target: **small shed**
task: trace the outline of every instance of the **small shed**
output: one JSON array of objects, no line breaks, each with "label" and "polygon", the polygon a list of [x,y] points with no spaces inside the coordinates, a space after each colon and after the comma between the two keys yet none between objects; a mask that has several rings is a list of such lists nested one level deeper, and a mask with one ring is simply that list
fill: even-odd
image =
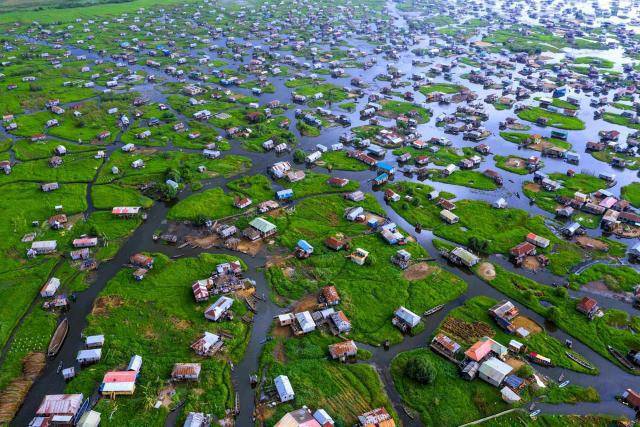
[{"label": "small shed", "polygon": [[91,336],[87,336],[85,339],[85,346],[88,348],[93,348],[102,347],[104,344],[104,335],[93,335]]},{"label": "small shed", "polygon": [[279,375],[274,379],[274,383],[280,400],[281,402],[285,402],[293,400],[295,398],[295,394],[288,377],[284,375]]},{"label": "small shed", "polygon": [[80,365],[85,365],[98,362],[101,358],[102,352],[102,348],[97,348],[93,349],[80,350],[77,355],[76,360]]}]

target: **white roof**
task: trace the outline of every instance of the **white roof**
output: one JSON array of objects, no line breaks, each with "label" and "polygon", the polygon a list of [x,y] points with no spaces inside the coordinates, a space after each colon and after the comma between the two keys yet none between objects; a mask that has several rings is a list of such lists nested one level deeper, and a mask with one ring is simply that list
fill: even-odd
[{"label": "white roof", "polygon": [[398,308],[394,314],[412,327],[414,327],[419,324],[421,317],[416,314],[405,308],[406,307],[400,306],[402,307]]},{"label": "white roof", "polygon": [[98,427],[100,423],[101,414],[98,412],[92,410],[88,410],[90,411],[85,412],[80,419],[79,424],[78,422],[77,427]]},{"label": "white roof", "polygon": [[86,337],[85,342],[88,345],[96,344],[100,344],[104,343],[104,335],[94,335]]},{"label": "white roof", "polygon": [[510,388],[505,386],[501,389],[501,393],[504,400],[508,402],[516,402],[521,400],[521,397],[513,391]]},{"label": "white roof", "polygon": [[102,349],[100,348],[96,349],[94,349],[80,350],[77,355],[76,360],[81,361],[81,360],[94,359],[101,359]]},{"label": "white roof", "polygon": [[110,382],[106,383],[103,383],[102,388],[102,393],[119,392],[133,392],[135,389],[135,382]]},{"label": "white roof", "polygon": [[498,383],[502,381],[506,375],[510,374],[514,370],[511,366],[494,357],[492,357],[483,363],[480,367],[479,372],[492,379]]},{"label": "white roof", "polygon": [[309,311],[297,313],[296,312],[295,316],[303,332],[307,332],[315,330],[316,326]]},{"label": "white roof", "polygon": [[142,364],[142,357],[138,355],[134,355],[130,360],[129,364],[128,365],[127,370],[132,370],[138,372],[139,372]]},{"label": "white roof", "polygon": [[285,397],[294,395],[294,392],[290,382],[287,376],[283,375],[280,375],[274,379],[275,385],[281,400]]},{"label": "white roof", "polygon": [[327,424],[333,425],[334,423],[333,419],[330,416],[324,409],[318,409],[313,415],[313,416],[317,422],[323,426]]}]

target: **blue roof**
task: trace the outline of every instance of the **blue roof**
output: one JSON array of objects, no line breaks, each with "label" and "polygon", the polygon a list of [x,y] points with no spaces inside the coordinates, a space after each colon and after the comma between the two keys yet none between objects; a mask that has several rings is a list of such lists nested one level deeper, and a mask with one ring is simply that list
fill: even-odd
[{"label": "blue roof", "polygon": [[376,164],[377,167],[383,170],[387,171],[391,171],[395,168],[393,166],[385,162],[383,162],[381,161]]},{"label": "blue roof", "polygon": [[517,376],[513,375],[509,375],[505,377],[504,382],[506,385],[512,388],[518,388],[523,384],[524,380],[521,378]]},{"label": "blue roof", "polygon": [[313,247],[305,240],[302,239],[298,241],[297,244],[298,247],[306,252],[311,252],[313,251]]},{"label": "blue roof", "polygon": [[387,173],[383,173],[376,177],[375,180],[376,182],[380,182],[388,180],[388,175]]},{"label": "blue roof", "polygon": [[293,190],[291,189],[285,189],[281,190],[276,193],[278,198],[288,198],[293,196]]}]

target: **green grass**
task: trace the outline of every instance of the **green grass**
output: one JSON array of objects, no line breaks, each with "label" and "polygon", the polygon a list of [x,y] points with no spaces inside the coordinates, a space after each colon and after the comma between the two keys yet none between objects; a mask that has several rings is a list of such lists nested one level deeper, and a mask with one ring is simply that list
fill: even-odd
[{"label": "green grass", "polygon": [[579,118],[567,116],[537,107],[530,107],[517,113],[518,117],[524,120],[535,123],[538,118],[547,118],[548,120],[547,126],[549,126],[567,130],[581,130],[585,129],[585,124]]},{"label": "green grass", "polygon": [[327,183],[327,181],[331,176],[311,171],[307,171],[306,176],[303,180],[293,183],[288,182],[286,179],[281,179],[277,182],[285,188],[291,188],[294,194],[292,198],[298,199],[313,195],[316,195],[330,193],[342,193],[355,190],[359,188],[359,181],[351,180],[346,186],[341,188],[332,186]]},{"label": "green grass", "polygon": [[257,203],[274,198],[274,191],[271,186],[271,181],[264,175],[254,175],[252,176],[246,176],[227,183],[227,187],[237,193],[237,194],[245,196],[249,198],[255,203]]},{"label": "green grass", "polygon": [[[357,422],[357,416],[373,408],[383,407],[398,420],[393,407],[385,392],[384,387],[374,367],[364,364],[344,364],[327,360],[327,346],[341,340],[318,331],[301,338],[278,339],[265,346],[261,361],[268,382],[280,374],[287,375],[296,394],[295,400],[277,406],[275,412],[265,421],[267,426],[273,426],[285,413],[305,405],[311,408],[322,407],[330,413],[337,425],[351,425]],[[281,359],[275,358],[276,349],[283,355]]]},{"label": "green grass", "polygon": [[428,122],[431,116],[430,112],[426,109],[415,105],[409,102],[388,100],[381,100],[382,110],[377,113],[383,116],[394,119],[402,115],[413,116],[411,115],[416,115],[418,123],[422,124]]},{"label": "green grass", "polygon": [[[559,98],[552,98],[552,100],[551,105],[555,107],[564,109],[573,110],[577,110],[580,108],[579,107],[565,100],[563,100]],[[541,99],[538,97],[533,99],[538,101]]]},{"label": "green grass", "polygon": [[235,197],[225,192],[220,188],[214,188],[191,195],[172,206],[167,214],[167,218],[171,220],[196,220],[200,215],[213,220],[227,217],[241,212],[241,210],[233,206]]},{"label": "green grass", "polygon": [[[431,272],[423,279],[412,281],[405,279],[402,271],[388,261],[399,247],[387,245],[377,234],[363,234],[367,228],[364,224],[348,222],[343,217],[345,208],[356,204],[348,201],[337,194],[306,199],[297,204],[295,213],[278,217],[273,219],[278,228],[278,245],[293,251],[298,239],[306,239],[315,249],[313,255],[306,260],[289,259],[284,266],[268,268],[267,277],[276,295],[274,300],[284,305],[311,293],[316,293],[327,283],[334,284],[341,296],[341,308],[354,325],[350,337],[359,341],[378,344],[388,338],[393,344],[401,341],[402,335],[391,323],[392,314],[399,305],[404,305],[411,310],[420,313],[434,306],[456,298],[466,290],[466,283],[452,274],[440,269],[433,263]],[[370,252],[371,264],[360,266],[345,258],[345,253],[331,251],[324,246],[323,241],[338,232],[351,238],[351,248],[360,247]],[[403,246],[416,258],[427,257],[425,250],[415,242]],[[370,211],[381,213],[381,207],[370,196],[365,201],[356,203]],[[284,268],[289,268],[288,276],[283,273]]]},{"label": "green grass", "polygon": [[597,319],[591,320],[576,310],[577,301],[561,293],[557,289],[542,285],[532,280],[509,271],[499,266],[495,266],[497,277],[488,283],[509,298],[516,301],[543,316],[547,316],[549,309],[540,302],[544,301],[558,308],[559,314],[556,325],[570,335],[579,340],[599,354],[615,363],[618,363],[607,349],[608,344],[625,354],[630,349],[640,349],[640,338],[628,330],[619,329],[608,324],[606,317]]},{"label": "green grass", "polygon": [[605,112],[602,117],[604,121],[615,124],[623,126],[634,129],[640,129],[640,124],[636,123],[632,123],[631,119],[622,116],[622,115],[609,112]]},{"label": "green grass", "polygon": [[[530,173],[526,166],[526,159],[516,156],[505,156],[495,155],[494,158],[496,166],[501,169],[514,173],[522,175],[526,175]],[[510,159],[517,159],[521,161],[523,166],[519,168],[507,165],[507,161]]]},{"label": "green grass", "polygon": [[358,160],[352,157],[347,156],[345,151],[330,151],[322,154],[321,162],[324,162],[324,167],[328,169],[334,170],[361,171],[368,170],[369,166]]},{"label": "green grass", "polygon": [[239,319],[247,309],[240,301],[234,301],[233,310],[236,315],[235,320],[218,323],[207,322],[202,313],[207,304],[198,304],[194,302],[190,286],[194,280],[208,277],[213,266],[235,258],[230,256],[203,254],[198,257],[170,261],[165,255],[155,254],[155,266],[142,282],[135,282],[129,269],[123,269],[110,281],[100,295],[101,301],[110,301],[106,312],[90,314],[85,334],[105,334],[105,342],[102,361],[82,370],[66,387],[66,392],[80,392],[90,396],[106,371],[123,367],[134,353],[143,357],[143,363],[135,394],[130,397],[122,397],[115,400],[101,399],[95,410],[112,415],[102,421],[107,425],[150,425],[162,422],[169,411],[163,407],[157,410],[152,407],[158,392],[164,387],[175,362],[197,362],[203,364],[200,381],[192,385],[183,383],[177,385],[172,405],[182,400],[186,400],[184,417],[188,411],[202,411],[223,417],[225,408],[233,407],[234,397],[228,365],[221,355],[211,358],[200,358],[188,347],[203,331],[216,332],[224,330],[234,336],[225,342],[224,355],[237,363],[242,357],[249,335],[249,327]]},{"label": "green grass", "polygon": [[630,202],[636,208],[640,207],[640,183],[635,182],[627,185],[621,188],[621,196],[626,200]]},{"label": "green grass", "polygon": [[420,87],[419,91],[423,94],[426,95],[430,93],[437,92],[448,94],[454,94],[459,92],[466,88],[463,86],[447,83],[435,83],[430,85]]},{"label": "green grass", "polygon": [[425,228],[433,229],[434,234],[445,239],[466,245],[471,237],[479,238],[488,242],[487,253],[508,253],[510,248],[523,241],[527,233],[532,232],[554,240],[552,233],[547,229],[541,216],[532,217],[524,210],[511,208],[505,209],[496,209],[490,206],[487,202],[474,200],[463,200],[455,202],[456,208],[454,212],[459,218],[459,222],[455,224],[447,224],[439,218],[440,207],[436,205],[436,201],[427,201],[427,194],[431,191],[431,187],[424,185],[404,182],[395,184],[391,187],[402,196],[409,195],[415,199],[410,203],[403,201],[391,202],[391,207],[413,225],[420,224]]},{"label": "green grass", "polygon": [[[193,182],[218,176],[230,177],[241,173],[251,165],[251,161],[247,157],[236,155],[227,155],[214,160],[206,159],[199,154],[171,151],[159,153],[153,151],[126,153],[119,151],[112,154],[109,160],[102,169],[98,178],[98,183],[111,183],[116,181],[129,185],[158,181],[164,181],[164,174],[169,169],[187,168],[191,176],[191,181]],[[142,159],[146,166],[141,169],[133,169],[130,164],[136,159]],[[201,165],[205,166],[206,170],[204,173],[199,173],[196,168]],[[114,165],[119,169],[119,174],[115,175],[110,171]]]},{"label": "green grass", "polygon": [[[494,331],[492,338],[506,346],[514,336],[501,329],[489,315],[488,310],[498,302],[494,299],[484,296],[480,296],[469,299],[462,306],[455,308],[448,315],[468,323],[481,322],[490,326]],[[556,366],[594,375],[598,374],[598,370],[590,370],[585,368],[568,358],[565,353],[566,349],[565,345],[553,337],[543,331],[538,333],[532,334],[525,338],[516,338],[521,342],[527,346],[527,351],[531,351],[536,352],[550,358]],[[469,347],[475,343],[475,341],[466,341],[445,331],[441,331],[452,338],[464,347]]]},{"label": "green grass", "polygon": [[[81,4],[83,7],[73,8],[69,8],[67,2],[53,3],[57,5],[64,5],[65,9],[57,9],[54,14],[49,10],[24,10],[16,11],[12,3],[10,12],[0,14],[0,23],[15,22],[19,22],[28,23],[36,20],[41,23],[62,22],[69,22],[81,17],[91,19],[97,16],[104,16],[109,15],[114,16],[122,13],[133,12],[142,7],[151,7],[159,4],[157,1],[144,0],[133,0],[126,2],[116,3],[102,0],[101,4],[87,5],[76,0],[76,4]],[[45,0],[38,0],[27,4],[29,8],[50,4],[45,2]],[[170,0],[162,0],[163,5],[177,4],[179,3]]]},{"label": "green grass", "polygon": [[[402,398],[404,403],[419,412],[422,425],[445,426],[460,425],[508,409],[509,405],[502,401],[498,390],[482,380],[468,382],[461,379],[456,366],[427,349],[417,349],[401,353],[392,361],[391,372],[396,389]],[[421,356],[426,358],[430,361],[436,372],[436,379],[432,384],[426,385],[419,384],[404,375],[404,369],[409,360],[415,356]]]},{"label": "green grass", "polygon": [[577,64],[581,64],[594,65],[599,68],[612,68],[615,64],[613,61],[606,59],[595,57],[586,56],[584,57],[579,57],[575,58],[574,63]]},{"label": "green grass", "polygon": [[136,189],[115,184],[104,184],[102,185],[94,185],[91,189],[91,196],[93,204],[96,209],[110,209],[116,206],[140,206],[148,209],[153,204],[153,200],[139,193]]},{"label": "green grass", "polygon": [[492,179],[477,171],[473,170],[459,170],[446,177],[437,172],[431,176],[431,180],[450,184],[463,186],[486,191],[491,191],[498,188],[497,184]]},{"label": "green grass", "polygon": [[631,292],[636,285],[640,283],[640,274],[633,268],[625,266],[615,266],[603,264],[595,264],[578,274],[572,274],[569,279],[572,287],[577,288],[591,282],[601,281],[611,290],[615,292]]}]

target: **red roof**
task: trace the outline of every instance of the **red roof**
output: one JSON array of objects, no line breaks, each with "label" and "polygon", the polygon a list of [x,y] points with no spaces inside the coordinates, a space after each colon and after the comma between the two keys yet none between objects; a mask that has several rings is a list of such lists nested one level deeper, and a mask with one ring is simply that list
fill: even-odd
[{"label": "red roof", "polygon": [[640,394],[639,394],[631,389],[627,389],[627,391],[626,389],[627,395],[625,398],[628,404],[634,408],[636,408],[640,407]]},{"label": "red roof", "polygon": [[591,312],[593,310],[597,307],[597,302],[595,299],[587,297],[583,297],[581,301],[578,304],[577,308],[581,311],[587,313]]},{"label": "red roof", "polygon": [[519,257],[522,256],[528,255],[536,251],[536,246],[528,242],[522,242],[510,250],[511,255]]},{"label": "red roof", "polygon": [[465,353],[466,356],[475,361],[478,362],[484,358],[491,350],[491,343],[490,339],[485,341],[479,341],[472,345]]},{"label": "red roof", "polygon": [[103,379],[103,383],[130,382],[135,382],[137,373],[136,371],[111,371],[106,373]]}]

